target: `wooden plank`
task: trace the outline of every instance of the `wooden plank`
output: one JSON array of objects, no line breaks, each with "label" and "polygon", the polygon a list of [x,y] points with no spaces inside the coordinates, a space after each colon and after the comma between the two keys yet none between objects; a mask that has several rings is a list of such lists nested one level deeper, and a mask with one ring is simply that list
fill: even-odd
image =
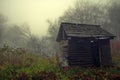
[{"label": "wooden plank", "polygon": [[70,57],[91,57],[91,55],[79,54],[73,55],[75,54],[67,55]]},{"label": "wooden plank", "polygon": [[91,59],[89,58],[93,59],[92,57],[82,56],[78,56],[80,57],[74,56],[75,57],[71,56],[67,56],[67,59]]},{"label": "wooden plank", "polygon": [[86,55],[91,56],[91,54],[87,53],[69,53],[69,55],[80,55],[78,56],[82,55]]},{"label": "wooden plank", "polygon": [[110,51],[110,44],[109,40],[105,40],[103,41],[102,39],[101,43],[100,48],[101,46],[101,64],[104,65],[108,65],[106,66],[110,65],[111,66],[112,65],[112,61]]},{"label": "wooden plank", "polygon": [[72,66],[76,66],[85,67],[89,67],[94,65],[92,64],[71,64],[71,63],[67,65]]},{"label": "wooden plank", "polygon": [[72,63],[74,62],[70,62],[67,64],[73,64],[73,65],[77,64],[78,65],[85,65],[94,64],[91,62],[76,62]]},{"label": "wooden plank", "polygon": [[68,60],[92,60],[92,58],[90,57],[86,57],[80,58],[78,57],[74,58],[70,57],[72,58],[68,57]]},{"label": "wooden plank", "polygon": [[87,51],[79,51],[81,50],[77,51],[76,50],[74,51],[72,50],[71,52],[69,49],[69,53],[90,53]]}]

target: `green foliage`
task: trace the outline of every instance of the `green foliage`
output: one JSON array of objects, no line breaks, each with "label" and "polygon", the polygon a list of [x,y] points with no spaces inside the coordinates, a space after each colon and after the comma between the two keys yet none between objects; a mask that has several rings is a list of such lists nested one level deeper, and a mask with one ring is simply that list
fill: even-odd
[{"label": "green foliage", "polygon": [[[63,68],[58,66],[57,62],[57,58],[55,57],[50,57],[52,58],[46,57],[45,57],[38,55],[27,52],[25,50],[21,49],[12,49],[8,47],[5,47],[0,49],[0,55],[3,61],[0,65],[0,80],[119,80],[120,78],[120,68],[118,67],[113,67],[93,68],[95,67],[90,68],[74,67],[65,67]],[[16,61],[11,61],[14,60]]]}]

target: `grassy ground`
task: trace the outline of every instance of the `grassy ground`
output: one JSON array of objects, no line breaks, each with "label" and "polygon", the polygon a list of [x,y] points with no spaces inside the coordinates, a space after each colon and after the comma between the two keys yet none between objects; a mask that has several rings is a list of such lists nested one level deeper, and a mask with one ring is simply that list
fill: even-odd
[{"label": "grassy ground", "polygon": [[[118,67],[94,68],[96,67],[88,68],[72,67],[68,67],[62,68],[58,66],[56,57],[50,57],[52,58],[46,57],[45,57],[35,54],[33,54],[29,52],[27,52],[23,49],[14,49],[7,47],[3,47],[5,48],[0,48],[0,80],[120,80],[120,68]],[[119,66],[118,64],[117,66]]]}]

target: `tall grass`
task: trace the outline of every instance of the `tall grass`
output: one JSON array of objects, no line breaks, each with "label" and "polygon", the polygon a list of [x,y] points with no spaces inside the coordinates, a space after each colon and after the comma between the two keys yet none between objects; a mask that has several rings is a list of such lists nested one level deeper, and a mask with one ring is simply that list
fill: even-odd
[{"label": "tall grass", "polygon": [[94,68],[96,67],[89,68],[71,67],[63,67],[65,68],[59,67],[58,60],[58,56],[49,57],[45,56],[41,56],[41,55],[28,52],[25,50],[20,48],[14,49],[7,46],[0,48],[0,80],[119,80],[120,78],[120,68],[118,67],[100,68]]}]

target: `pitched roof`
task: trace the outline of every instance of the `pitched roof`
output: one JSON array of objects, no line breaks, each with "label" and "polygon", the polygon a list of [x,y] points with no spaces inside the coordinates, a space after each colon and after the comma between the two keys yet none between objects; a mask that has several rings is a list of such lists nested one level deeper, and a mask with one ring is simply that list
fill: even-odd
[{"label": "pitched roof", "polygon": [[61,35],[63,30],[67,36],[70,37],[114,37],[114,35],[101,28],[100,25],[95,25],[87,24],[83,24],[69,23],[61,23],[61,24],[58,35],[57,40],[58,42],[60,38],[60,33]]}]

